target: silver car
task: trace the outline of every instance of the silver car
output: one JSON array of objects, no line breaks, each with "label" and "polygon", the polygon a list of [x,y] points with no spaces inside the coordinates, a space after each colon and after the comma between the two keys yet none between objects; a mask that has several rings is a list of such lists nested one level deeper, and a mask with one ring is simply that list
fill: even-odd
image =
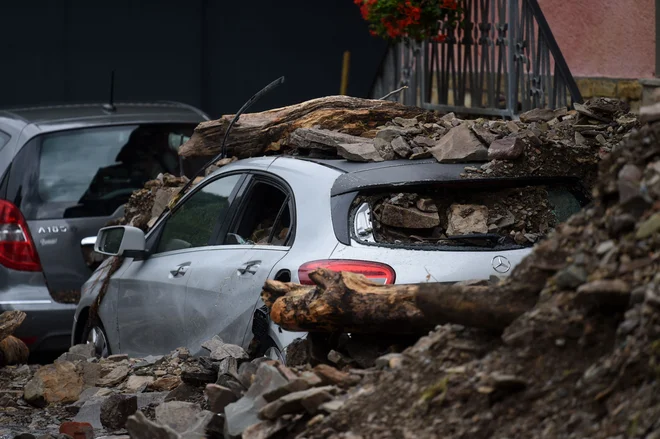
[{"label": "silver car", "polygon": [[[83,286],[82,296],[75,315],[73,342],[94,341],[98,354],[121,353],[138,356],[167,353],[180,346],[186,346],[195,354],[202,353],[201,344],[217,334],[226,342],[248,347],[253,341],[264,351],[282,356],[289,342],[303,334],[283,331],[267,319],[260,297],[262,287],[267,278],[309,284],[308,272],[320,266],[362,273],[378,282],[389,283],[453,282],[507,275],[530,251],[530,246],[522,246],[510,241],[490,245],[428,246],[376,242],[371,234],[369,205],[359,201],[358,196],[376,191],[403,192],[441,186],[453,191],[487,190],[489,186],[508,187],[566,184],[568,180],[544,180],[500,179],[495,186],[492,180],[467,180],[460,177],[466,165],[440,164],[433,160],[354,163],[345,161],[287,157],[264,157],[237,161],[211,174],[184,196],[170,212],[162,217],[145,236],[139,229],[128,227],[106,228],[99,233],[96,244],[97,252],[125,257],[107,281],[103,279],[111,264],[106,261]],[[581,208],[580,191],[558,189],[564,215],[570,214],[565,207]],[[89,311],[101,288],[105,289],[98,311],[99,318],[88,324]]]}]

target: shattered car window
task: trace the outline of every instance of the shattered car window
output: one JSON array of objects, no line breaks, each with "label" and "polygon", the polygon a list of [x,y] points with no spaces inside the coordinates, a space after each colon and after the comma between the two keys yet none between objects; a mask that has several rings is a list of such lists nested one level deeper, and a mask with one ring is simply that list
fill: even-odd
[{"label": "shattered car window", "polygon": [[526,186],[497,189],[490,188],[438,189],[406,193],[383,193],[367,196],[359,196],[354,203],[353,224],[355,235],[361,243],[382,243],[398,245],[469,246],[490,246],[497,245],[507,247],[531,246],[547,235],[556,226],[581,209],[582,205],[572,188],[560,186]]}]

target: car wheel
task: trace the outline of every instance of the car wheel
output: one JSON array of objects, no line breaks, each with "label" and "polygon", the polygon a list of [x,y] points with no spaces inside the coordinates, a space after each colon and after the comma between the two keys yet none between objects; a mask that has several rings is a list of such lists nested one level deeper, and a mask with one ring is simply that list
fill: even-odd
[{"label": "car wheel", "polygon": [[110,354],[110,350],[106,335],[102,324],[98,323],[90,327],[86,327],[83,333],[82,341],[94,346],[94,353],[97,357],[102,358],[108,357]]}]

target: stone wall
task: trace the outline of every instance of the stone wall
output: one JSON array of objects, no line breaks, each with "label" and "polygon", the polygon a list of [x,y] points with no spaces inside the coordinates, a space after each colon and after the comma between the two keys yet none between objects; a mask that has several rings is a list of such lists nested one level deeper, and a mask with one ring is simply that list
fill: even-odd
[{"label": "stone wall", "polygon": [[584,100],[594,97],[602,97],[617,98],[625,101],[630,104],[632,113],[633,112],[638,114],[644,92],[644,86],[640,80],[634,79],[600,78],[576,78],[576,82]]}]

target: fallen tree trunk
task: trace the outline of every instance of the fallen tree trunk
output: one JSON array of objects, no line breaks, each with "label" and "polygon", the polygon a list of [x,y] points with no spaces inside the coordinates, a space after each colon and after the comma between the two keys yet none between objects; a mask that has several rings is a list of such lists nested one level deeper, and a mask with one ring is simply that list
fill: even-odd
[{"label": "fallen tree trunk", "polygon": [[[365,99],[345,96],[329,96],[259,113],[251,113],[243,114],[233,128],[227,142],[227,152],[229,157],[245,158],[264,155],[267,151],[281,151],[288,137],[295,129],[318,127],[357,136],[370,137],[375,136],[374,128],[391,121],[396,117],[412,118],[425,112],[421,108],[410,107],[389,101]],[[233,115],[226,115],[217,120],[203,122],[197,126],[192,137],[180,148],[179,155],[185,158],[214,156],[219,153],[223,137]]]},{"label": "fallen tree trunk", "polygon": [[26,317],[25,313],[21,311],[5,311],[0,316],[0,367],[11,365],[27,363],[29,354],[29,350],[23,341],[11,335],[22,323]]},{"label": "fallen tree trunk", "polygon": [[533,306],[535,300],[527,295],[501,296],[494,294],[493,287],[464,284],[450,285],[437,283],[414,285],[382,285],[371,282],[364,276],[346,272],[337,273],[324,269],[318,269],[309,275],[316,286],[306,286],[268,280],[261,297],[271,311],[271,319],[284,329],[294,331],[373,333],[422,333],[434,328],[438,323],[453,323],[493,330],[501,330],[508,326],[513,320]]},{"label": "fallen tree trunk", "polygon": [[270,310],[271,319],[284,329],[294,331],[372,333],[423,333],[439,324],[452,323],[498,331],[505,329],[518,317],[533,307],[548,278],[566,265],[567,252],[560,244],[556,234],[536,245],[534,252],[527,256],[513,269],[509,278],[500,283],[483,286],[467,283],[448,284],[436,283],[405,285],[382,285],[371,282],[364,276],[346,272],[338,273],[320,268],[309,274],[315,286],[306,286],[267,280],[261,298]]}]

